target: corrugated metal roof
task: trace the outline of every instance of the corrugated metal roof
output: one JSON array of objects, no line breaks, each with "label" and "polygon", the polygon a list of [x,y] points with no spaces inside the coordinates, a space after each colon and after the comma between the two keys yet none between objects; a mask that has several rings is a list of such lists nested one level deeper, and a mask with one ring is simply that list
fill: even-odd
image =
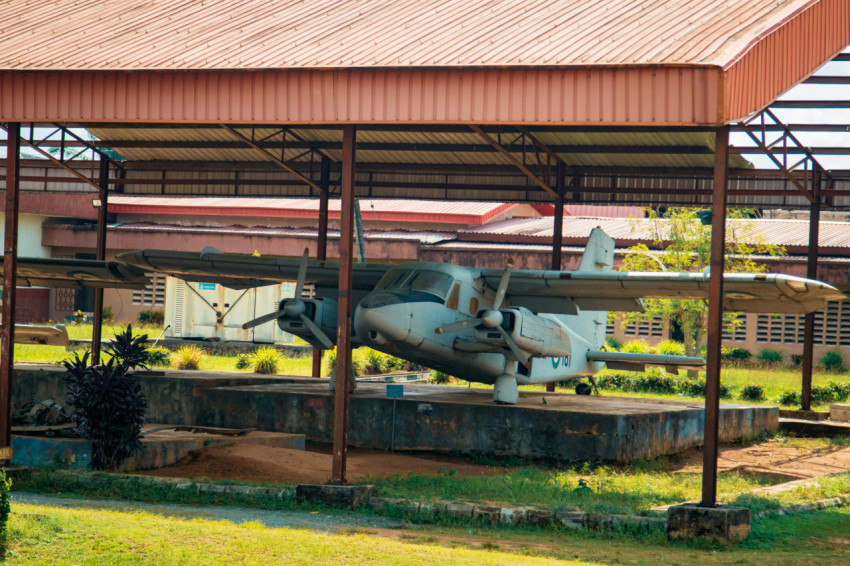
[{"label": "corrugated metal roof", "polygon": [[195,0],[87,0],[77,1],[13,0],[0,4],[0,69],[83,69],[94,70],[338,68],[342,67],[543,66],[633,65],[652,64],[729,65],[751,46],[752,38],[758,38],[816,2],[812,0],[606,0],[560,0],[556,2],[536,0],[242,0],[203,2]]},{"label": "corrugated metal roof", "polygon": [[[317,217],[319,209],[319,199],[190,197],[180,198],[111,196],[109,200],[109,212],[116,213],[185,214],[231,216],[245,216],[264,215],[274,217],[305,216],[306,212],[310,218]],[[369,220],[405,220],[412,222],[479,224],[520,205],[508,203],[484,202],[450,202],[395,199],[391,200],[360,198],[362,218]],[[334,217],[339,217],[340,199],[329,199],[329,211]]]},{"label": "corrugated metal roof", "polygon": [[[576,239],[586,239],[593,228],[600,227],[617,242],[617,246],[626,246],[638,241],[665,240],[669,222],[663,219],[588,217],[565,217],[563,225],[563,236],[565,240]],[[730,240],[735,230],[744,241],[759,239],[772,244],[795,249],[807,247],[809,224],[807,220],[781,220],[755,219],[751,220],[727,220],[727,235]],[[549,218],[519,218],[492,223],[485,226],[459,231],[459,240],[482,240],[531,243],[542,240],[551,241],[553,236],[553,220]],[[821,221],[819,225],[819,246],[824,249],[835,248],[850,248],[850,223]],[[742,233],[743,226],[750,228]]]}]

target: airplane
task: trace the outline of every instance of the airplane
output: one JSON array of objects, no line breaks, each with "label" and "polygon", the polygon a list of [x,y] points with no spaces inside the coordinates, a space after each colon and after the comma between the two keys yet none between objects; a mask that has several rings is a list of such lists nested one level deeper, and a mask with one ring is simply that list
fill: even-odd
[{"label": "airplane", "polygon": [[[503,269],[471,268],[436,262],[411,262],[397,265],[357,263],[353,267],[353,346],[366,346],[467,380],[493,385],[493,401],[503,404],[516,404],[519,385],[548,383],[591,377],[604,367],[643,372],[647,366],[659,366],[675,372],[681,369],[705,369],[705,359],[693,357],[616,352],[603,350],[608,311],[643,311],[642,298],[707,298],[709,273],[614,272],[614,240],[597,227],[591,233],[577,271],[514,270],[511,262]],[[275,319],[282,330],[294,334],[320,350],[334,347],[338,313],[336,299],[339,263],[307,259],[307,249],[301,260],[226,254],[209,247],[200,253],[148,250],[120,253],[117,258],[130,274],[159,271],[190,282],[211,282],[238,289],[296,280],[295,298],[281,300],[276,311],[245,323],[246,328]],[[724,275],[724,310],[737,312],[806,313],[824,308],[827,302],[847,298],[829,284],[787,275],[730,273]],[[300,295],[307,281],[316,284],[316,299],[303,299]],[[589,395],[590,387],[582,382],[575,391]]]}]

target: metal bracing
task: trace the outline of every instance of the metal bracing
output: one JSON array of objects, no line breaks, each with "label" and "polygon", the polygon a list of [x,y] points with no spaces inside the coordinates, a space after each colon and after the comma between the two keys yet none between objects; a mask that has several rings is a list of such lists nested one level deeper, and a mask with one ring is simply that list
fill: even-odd
[{"label": "metal bracing", "polygon": [[[479,127],[475,125],[469,125],[470,129],[499,152],[503,157],[521,171],[532,181],[542,189],[557,199],[558,197],[557,193],[551,189],[551,180],[549,184],[529,169],[525,162],[526,154],[524,151],[522,160],[517,158],[502,145],[500,139],[494,139]],[[525,135],[521,131],[518,137]],[[515,143],[516,139],[511,143]]]},{"label": "metal bracing", "polygon": [[[83,139],[62,124],[51,124],[55,129],[46,136],[38,136],[42,139],[36,139],[35,134],[36,124],[32,123],[28,125],[29,137],[18,135],[19,143],[22,143],[50,161],[72,174],[74,178],[90,185],[99,190],[99,182],[86,176],[69,164],[87,152],[92,152],[100,160],[107,160],[121,167],[118,163],[113,161],[91,142]],[[11,135],[7,127],[0,125],[7,133],[6,145],[12,144]],[[81,149],[70,157],[66,157],[66,152],[68,148]],[[47,151],[46,147],[59,148],[58,157]],[[57,134],[61,135],[59,140],[51,139]],[[93,160],[86,160],[85,163],[91,164]]]},{"label": "metal bracing", "polygon": [[[263,140],[257,141],[251,138],[245,136],[229,125],[223,124],[220,127],[242,142],[245,146],[253,148],[267,160],[276,164],[297,178],[302,182],[313,188],[321,194],[323,189],[317,184],[307,177],[303,175],[292,166],[291,161],[287,162],[271,154],[268,150],[260,145]],[[283,144],[276,142],[275,146],[281,149],[281,154],[285,148],[285,141]],[[272,135],[277,135],[281,131],[277,131]],[[252,128],[252,137],[254,131]]]},{"label": "metal bracing", "polygon": [[[806,187],[806,181],[810,181],[815,171],[829,181],[833,180],[831,176],[817,160],[809,148],[805,146],[797,139],[789,128],[782,123],[770,109],[765,109],[739,125],[742,129],[758,147],[761,152],[769,158],[803,196],[810,202],[814,202],[815,198],[811,191]],[[778,131],[769,132],[766,128],[767,124],[778,127]],[[801,159],[790,160],[791,155],[803,155]],[[795,172],[803,172],[802,182]],[[776,132],[778,136],[770,136]]]}]

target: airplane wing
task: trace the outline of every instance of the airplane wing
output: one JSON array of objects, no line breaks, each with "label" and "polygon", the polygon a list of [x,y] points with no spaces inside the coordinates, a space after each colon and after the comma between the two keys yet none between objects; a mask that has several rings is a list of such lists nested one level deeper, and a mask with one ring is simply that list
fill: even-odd
[{"label": "airplane wing", "polygon": [[[19,257],[17,261],[17,285],[66,288],[81,288],[90,287],[143,289],[149,282],[149,278],[145,275],[144,270],[115,261],[107,261],[49,258],[37,258]],[[2,273],[2,264],[0,264],[0,273]]]},{"label": "airplane wing", "polygon": [[[265,257],[236,254],[226,254],[210,249],[200,253],[157,250],[141,250],[119,254],[118,259],[141,270],[162,272],[190,282],[208,282],[217,283],[233,289],[243,289],[296,280],[302,260],[298,259]],[[311,282],[321,287],[337,287],[339,279],[339,263],[334,261],[308,260],[306,282]],[[353,288],[371,290],[392,265],[386,264],[374,264],[354,263],[353,268]]]},{"label": "airplane wing", "polygon": [[52,326],[36,325],[16,324],[14,332],[14,342],[17,344],[32,344],[62,346],[69,346],[69,339],[66,328],[62,325]]},{"label": "airplane wing", "polygon": [[[628,311],[643,311],[641,298],[663,298],[704,299],[708,297],[709,275],[704,273],[643,272],[548,271],[514,270],[511,274],[507,292],[511,305],[527,307],[534,312],[551,312],[563,314],[575,314],[577,308],[585,310]],[[828,301],[846,300],[846,296],[835,288],[823,282],[780,274],[726,273],[724,277],[724,309],[731,312],[805,313],[823,309]],[[481,272],[487,285],[496,288],[503,273],[501,269],[485,269]],[[551,301],[556,296],[565,300],[560,302]]]},{"label": "airplane wing", "polygon": [[701,358],[680,356],[602,351],[588,351],[587,356],[587,361],[597,361],[606,363],[607,369],[630,371],[644,371],[646,365],[663,367],[673,373],[677,373],[679,369],[694,370],[704,370],[706,365],[705,360]]}]

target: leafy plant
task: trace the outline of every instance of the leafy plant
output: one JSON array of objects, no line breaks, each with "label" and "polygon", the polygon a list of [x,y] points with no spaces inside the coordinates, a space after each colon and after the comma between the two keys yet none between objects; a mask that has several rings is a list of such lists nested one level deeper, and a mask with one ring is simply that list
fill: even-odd
[{"label": "leafy plant", "polygon": [[820,360],[820,364],[826,371],[835,372],[844,371],[846,368],[843,357],[840,351],[836,350],[831,350],[824,353]]},{"label": "leafy plant", "polygon": [[174,352],[171,358],[171,367],[184,370],[198,370],[205,355],[202,349],[194,345],[187,345]]},{"label": "leafy plant", "polygon": [[432,370],[430,373],[430,382],[434,384],[448,384],[451,380],[451,376],[447,373],[436,370]]},{"label": "leafy plant", "polygon": [[746,362],[752,357],[752,353],[745,348],[739,347],[734,347],[732,348],[721,348],[721,360],[728,362]]},{"label": "leafy plant", "polygon": [[625,343],[621,349],[622,352],[631,353],[650,353],[650,347],[642,340],[632,340]]},{"label": "leafy plant", "polygon": [[71,416],[81,434],[92,443],[92,466],[99,470],[115,471],[121,462],[141,448],[141,431],[148,403],[141,391],[141,386],[132,371],[137,367],[146,367],[148,356],[144,346],[147,336],[132,337],[132,328],[128,325],[126,332],[118,333],[104,350],[112,356],[106,364],[94,366],[88,364],[90,353],[86,352],[82,359],[76,353],[73,360],[62,362],[67,371],[64,377],[68,390],[68,403],[74,410]]},{"label": "leafy plant", "polygon": [[380,374],[387,373],[388,369],[388,356],[378,351],[368,348],[367,347],[365,354],[364,370],[366,374]]},{"label": "leafy plant", "polygon": [[111,306],[105,306],[102,310],[102,321],[107,323],[111,323],[114,319],[114,314]]},{"label": "leafy plant", "polygon": [[846,383],[841,383],[830,380],[826,382],[826,386],[832,391],[834,400],[839,402],[843,402],[847,400],[850,395],[850,382]]},{"label": "leafy plant", "polygon": [[164,323],[164,311],[140,311],[138,317],[138,321],[143,324],[148,324],[160,326]]},{"label": "leafy plant", "polygon": [[743,386],[740,393],[740,398],[745,400],[752,401],[760,401],[765,398],[763,385],[758,384],[754,384],[750,383]]},{"label": "leafy plant", "polygon": [[829,385],[813,385],[811,388],[811,400],[813,404],[827,404],[835,401],[836,399],[835,391]]},{"label": "leafy plant", "polygon": [[609,350],[619,351],[623,345],[622,341],[617,338],[613,336],[607,336],[605,343],[606,348]]},{"label": "leafy plant", "polygon": [[657,345],[657,350],[659,354],[668,355],[685,356],[685,349],[683,344],[674,340],[664,340]]},{"label": "leafy plant", "polygon": [[276,374],[280,357],[278,351],[272,347],[261,347],[255,351],[253,356],[254,368],[254,373],[265,374]]},{"label": "leafy plant", "polygon": [[772,364],[780,363],[784,361],[784,355],[779,351],[774,349],[768,348],[762,348],[758,353],[756,357],[758,361],[765,363]]},{"label": "leafy plant", "polygon": [[84,323],[86,318],[85,313],[81,310],[76,310],[74,314],[74,323],[79,325]]},{"label": "leafy plant", "polygon": [[8,536],[8,521],[11,510],[10,503],[10,491],[12,483],[11,479],[7,476],[4,470],[0,469],[0,548],[4,553],[7,544]]},{"label": "leafy plant", "polygon": [[799,405],[801,401],[800,391],[790,388],[786,388],[780,395],[776,401],[781,405],[786,406],[790,406]]},{"label": "leafy plant", "polygon": [[252,363],[252,355],[248,353],[242,353],[237,356],[235,365],[236,369],[244,369],[250,367]]},{"label": "leafy plant", "polygon": [[169,367],[171,361],[171,351],[166,348],[160,347],[148,349],[148,358],[147,363],[151,366]]}]

